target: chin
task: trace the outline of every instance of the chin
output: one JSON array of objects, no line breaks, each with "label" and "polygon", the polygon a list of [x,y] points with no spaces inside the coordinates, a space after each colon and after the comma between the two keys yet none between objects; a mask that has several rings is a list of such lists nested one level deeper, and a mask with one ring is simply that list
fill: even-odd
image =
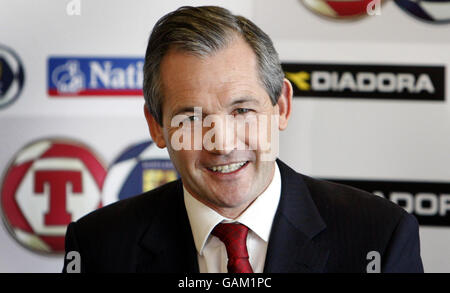
[{"label": "chin", "polygon": [[241,192],[228,192],[224,191],[216,197],[221,204],[222,206],[230,208],[238,207],[243,205],[244,204],[248,204],[248,202],[253,200],[249,194],[244,194]]}]

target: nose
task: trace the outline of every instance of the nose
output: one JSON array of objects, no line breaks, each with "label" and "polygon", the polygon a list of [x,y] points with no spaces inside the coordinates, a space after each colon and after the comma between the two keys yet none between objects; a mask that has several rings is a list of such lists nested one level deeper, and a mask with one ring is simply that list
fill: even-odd
[{"label": "nose", "polygon": [[225,155],[229,154],[235,150],[236,146],[236,132],[232,116],[228,115],[210,115],[205,118],[204,124],[205,128],[204,127],[203,145],[206,150],[212,153],[220,155]]}]

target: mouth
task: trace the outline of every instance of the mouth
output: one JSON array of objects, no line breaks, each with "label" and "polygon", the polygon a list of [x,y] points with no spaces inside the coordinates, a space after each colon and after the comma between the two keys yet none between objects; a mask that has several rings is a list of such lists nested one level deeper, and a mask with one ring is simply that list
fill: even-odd
[{"label": "mouth", "polygon": [[248,165],[249,161],[241,161],[243,162],[238,162],[224,165],[220,165],[208,167],[206,168],[210,171],[217,174],[228,174],[235,173],[246,167]]}]

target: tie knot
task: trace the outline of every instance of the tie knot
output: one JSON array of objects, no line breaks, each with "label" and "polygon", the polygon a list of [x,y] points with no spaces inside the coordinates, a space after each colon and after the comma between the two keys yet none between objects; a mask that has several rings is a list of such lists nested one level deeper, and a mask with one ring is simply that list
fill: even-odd
[{"label": "tie knot", "polygon": [[220,239],[225,245],[227,252],[228,258],[228,262],[227,267],[229,273],[252,273],[253,271],[249,262],[249,257],[247,249],[246,242],[248,232],[248,228],[244,225],[240,224],[219,224],[213,229],[212,234]]},{"label": "tie knot", "polygon": [[229,258],[248,258],[248,254],[246,244],[246,240],[248,232],[248,228],[244,225],[240,224],[219,224],[213,229],[212,234],[220,239],[225,245],[227,252]]}]

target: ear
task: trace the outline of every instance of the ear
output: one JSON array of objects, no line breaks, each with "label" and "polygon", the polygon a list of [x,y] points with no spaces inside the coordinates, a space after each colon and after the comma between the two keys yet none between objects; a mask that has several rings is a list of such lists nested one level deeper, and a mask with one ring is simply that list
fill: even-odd
[{"label": "ear", "polygon": [[293,89],[291,84],[290,81],[285,78],[284,78],[283,82],[282,91],[277,103],[279,112],[279,130],[283,130],[287,128],[288,122],[291,112]]},{"label": "ear", "polygon": [[163,148],[167,146],[164,139],[162,126],[160,125],[150,113],[146,104],[144,104],[144,112],[149,130],[151,136],[153,140],[159,148]]}]

